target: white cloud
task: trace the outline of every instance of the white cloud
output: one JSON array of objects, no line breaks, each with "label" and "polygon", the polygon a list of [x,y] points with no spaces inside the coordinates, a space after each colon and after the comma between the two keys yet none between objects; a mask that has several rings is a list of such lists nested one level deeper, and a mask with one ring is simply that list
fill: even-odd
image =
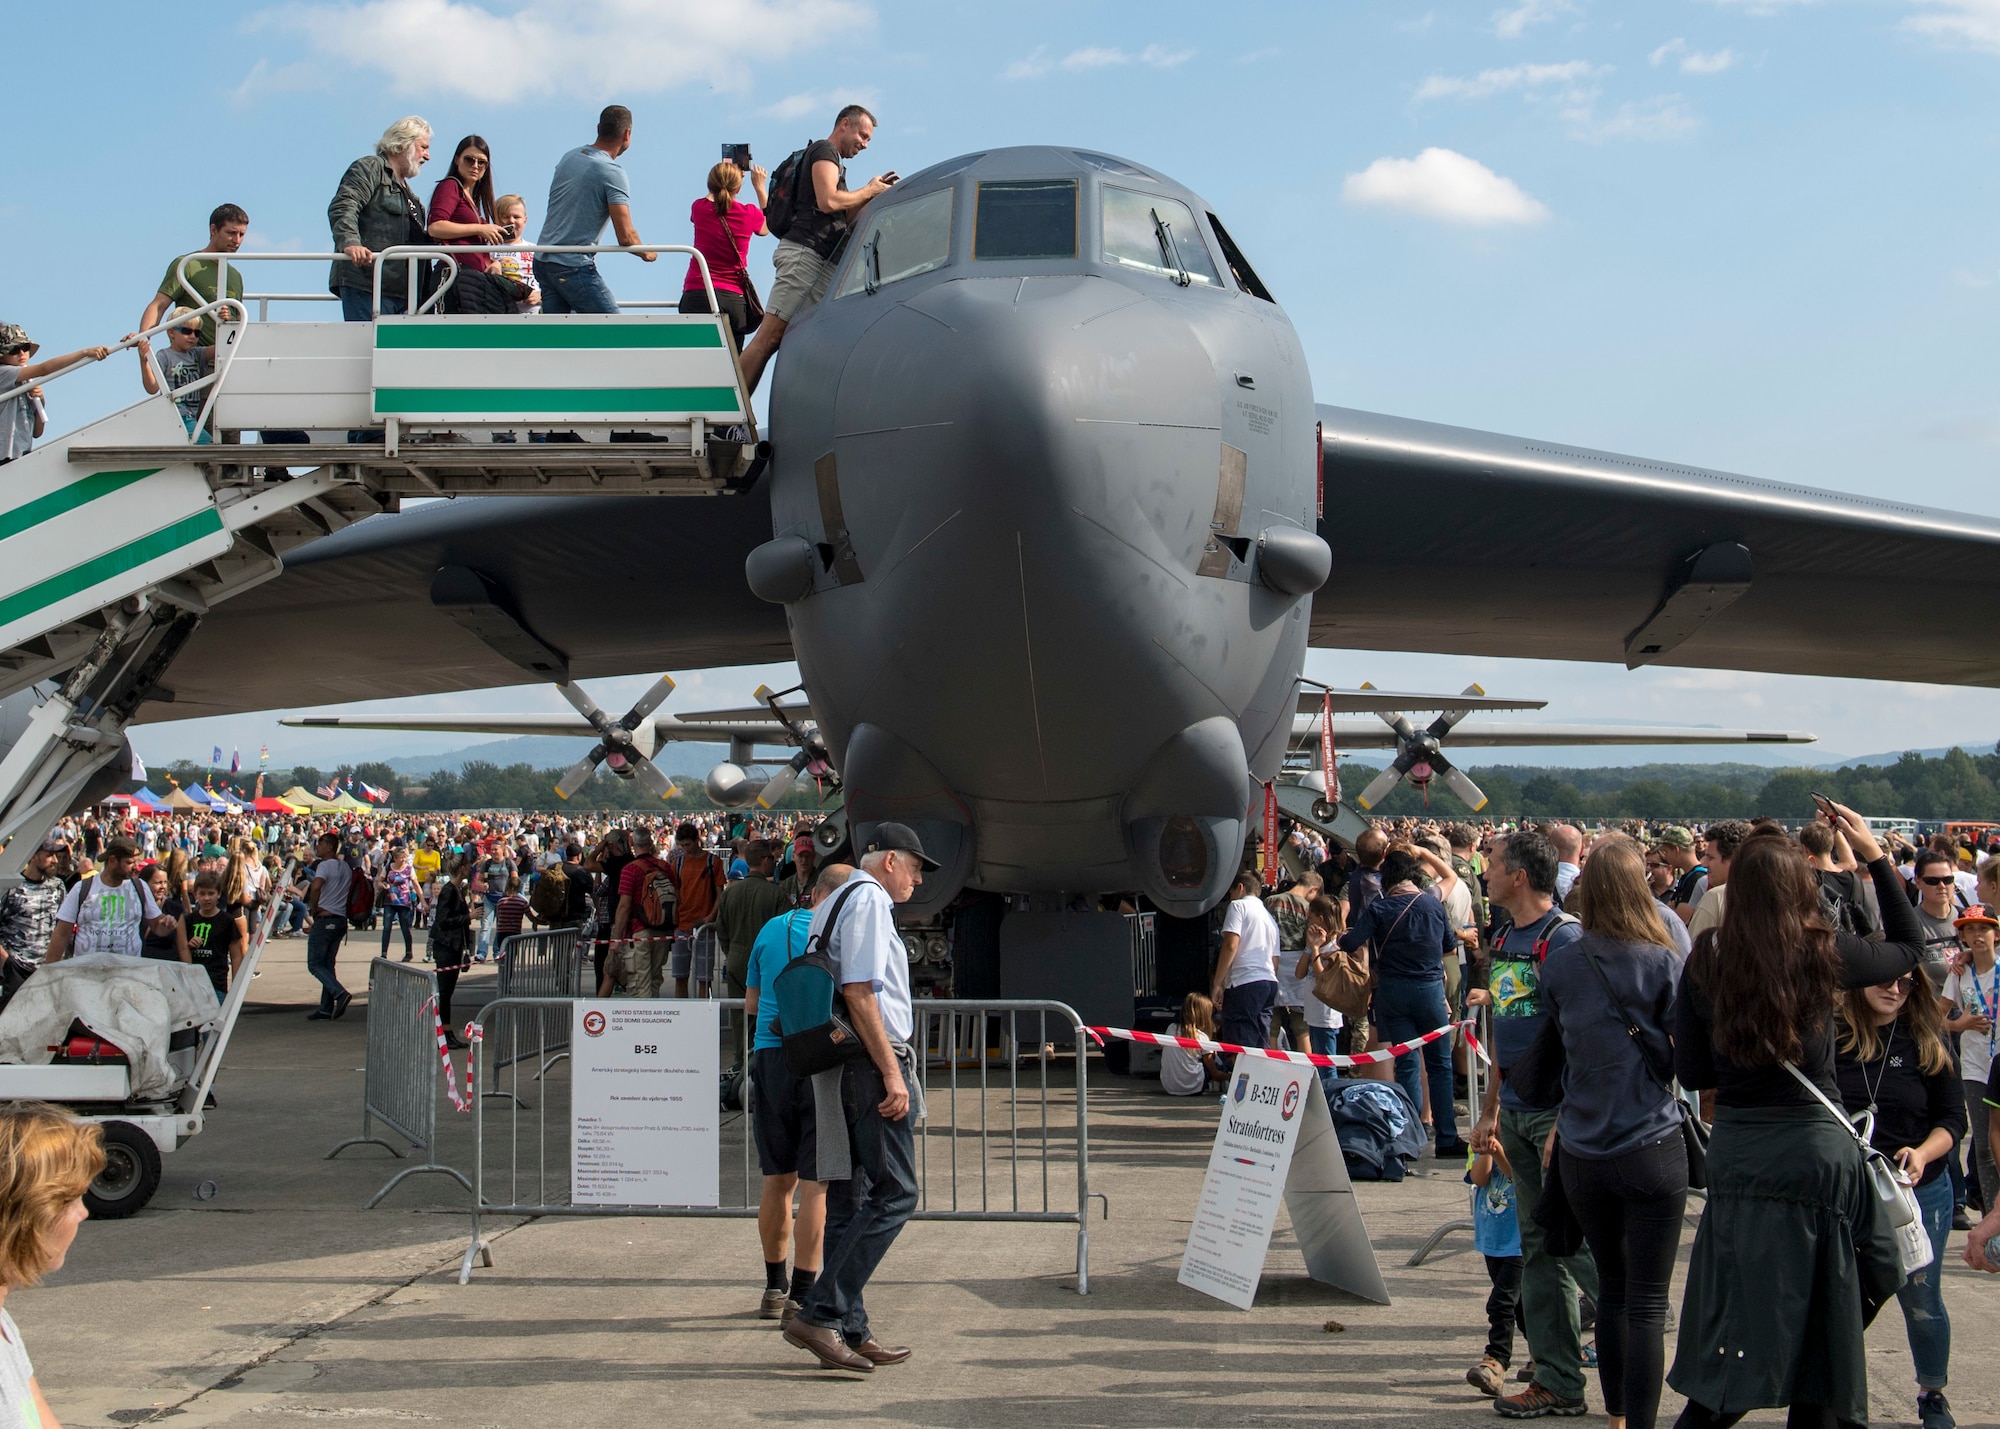
[{"label": "white cloud", "polygon": [[1517,89],[1532,97],[1554,90],[1567,101],[1580,102],[1598,93],[1594,79],[1611,71],[1581,59],[1557,64],[1527,64],[1485,70],[1472,77],[1433,75],[1424,80],[1412,96],[1417,102],[1451,97],[1470,101]]},{"label": "white cloud", "polygon": [[1656,68],[1671,59],[1678,58],[1678,68],[1682,73],[1699,76],[1719,74],[1735,66],[1743,58],[1732,49],[1726,48],[1713,52],[1692,51],[1683,39],[1678,37],[1654,49],[1649,56],[1649,63]]},{"label": "white cloud", "polygon": [[1818,0],[1708,0],[1719,7],[1759,16],[1773,15],[1792,8],[1799,8],[1818,3]]},{"label": "white cloud", "polygon": [[789,95],[765,107],[760,111],[763,115],[782,120],[794,120],[814,115],[823,115],[831,123],[831,117],[847,104],[857,103],[872,107],[879,103],[879,92],[872,89],[837,89],[821,92],[808,91]]},{"label": "white cloud", "polygon": [[2000,54],[2000,0],[1912,0],[1924,13],[1906,17],[1902,28],[1945,44]]},{"label": "white cloud", "polygon": [[1573,137],[1589,142],[1603,142],[1616,139],[1667,140],[1685,137],[1700,127],[1700,120],[1683,102],[1679,95],[1668,94],[1641,101],[1625,103],[1608,116],[1600,116],[1592,104],[1565,109],[1562,115]]},{"label": "white cloud", "polygon": [[1577,0],[1521,0],[1512,7],[1494,12],[1492,18],[1494,33],[1501,38],[1510,39],[1520,38],[1530,27],[1550,21],[1563,14],[1581,14]]},{"label": "white cloud", "polygon": [[1474,159],[1448,149],[1431,146],[1412,159],[1380,158],[1358,173],[1347,175],[1341,194],[1346,202],[1408,213],[1448,223],[1469,226],[1532,225],[1549,218],[1549,210],[1511,180],[1498,175]]},{"label": "white cloud", "polygon": [[1041,46],[1027,56],[1010,64],[1003,72],[1003,79],[1018,80],[1039,78],[1059,69],[1068,72],[1082,72],[1138,64],[1157,69],[1175,68],[1193,58],[1196,52],[1192,49],[1175,49],[1153,43],[1135,54],[1118,47],[1082,47],[1058,58],[1045,46]]},{"label": "white cloud", "polygon": [[596,101],[610,94],[654,93],[695,81],[732,89],[748,88],[756,68],[716,63],[716,55],[752,54],[767,62],[816,46],[832,35],[870,25],[875,13],[863,0],[598,0],[584,7],[558,0],[519,0],[504,12],[473,0],[346,0],[342,3],[308,3],[263,11],[250,27],[302,32],[320,55],[383,73],[400,90],[490,99],[494,94],[569,95]]}]

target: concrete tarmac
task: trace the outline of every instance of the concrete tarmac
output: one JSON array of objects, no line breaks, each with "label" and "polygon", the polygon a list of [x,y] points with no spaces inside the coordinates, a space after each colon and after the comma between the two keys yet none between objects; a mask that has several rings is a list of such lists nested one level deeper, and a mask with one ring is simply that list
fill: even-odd
[{"label": "concrete tarmac", "polygon": [[[372,1146],[322,1158],[360,1125],[366,1001],[335,1024],[305,1022],[316,996],[299,941],[273,942],[219,1082],[207,1132],[170,1158],[153,1204],[130,1220],[85,1224],[66,1265],[41,1288],[8,1296],[48,1399],[65,1425],[281,1426],[344,1419],[503,1429],[680,1421],[705,1425],[778,1421],[1019,1429],[1088,1426],[1306,1424],[1493,1425],[1497,1416],[1462,1377],[1484,1346],[1486,1274],[1465,1233],[1456,1233],[1418,1270],[1403,1263],[1434,1226],[1466,1214],[1461,1168],[1427,1160],[1401,1185],[1361,1185],[1357,1193],[1394,1301],[1377,1307],[1310,1282],[1282,1219],[1255,1308],[1244,1313],[1178,1286],[1175,1278],[1218,1112],[1212,1102],[1165,1099],[1151,1082],[1112,1078],[1093,1063],[1091,1188],[1109,1196],[1110,1218],[1091,1223],[1091,1294],[1077,1296],[1070,1226],[917,1221],[907,1228],[869,1289],[879,1335],[915,1347],[914,1359],[864,1378],[823,1373],[757,1315],[762,1255],[747,1219],[488,1220],[495,1265],[456,1283],[469,1229],[466,1192],[442,1176],[413,1177],[374,1212],[360,1207],[403,1163]],[[1961,1426],[2000,1425],[2000,1280],[1964,1268],[1955,1235],[1945,1277],[1957,1343],[1950,1394]],[[1891,1306],[1868,1335],[1874,1423],[1914,1425],[1914,1384],[1901,1314]],[[442,1102],[441,1161],[469,1166],[468,1121]],[[484,969],[460,988],[461,1019],[492,992]],[[341,958],[350,986],[365,983],[365,949]],[[1603,1403],[1594,1382],[1587,1390],[1594,1423]],[[1668,1390],[1661,1422],[1680,1409]],[[1745,1422],[1783,1422],[1778,1410]]]}]

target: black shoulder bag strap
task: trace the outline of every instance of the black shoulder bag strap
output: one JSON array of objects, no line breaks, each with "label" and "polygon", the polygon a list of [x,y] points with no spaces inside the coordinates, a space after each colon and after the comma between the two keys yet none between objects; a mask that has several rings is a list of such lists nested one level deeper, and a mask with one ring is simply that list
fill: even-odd
[{"label": "black shoulder bag strap", "polygon": [[[849,896],[860,885],[851,883],[837,894],[829,910],[826,923],[819,936],[820,944],[823,949],[829,946],[840,915]],[[788,964],[811,950],[812,938],[808,936],[806,947],[797,954],[790,954],[790,940],[787,936]]]}]

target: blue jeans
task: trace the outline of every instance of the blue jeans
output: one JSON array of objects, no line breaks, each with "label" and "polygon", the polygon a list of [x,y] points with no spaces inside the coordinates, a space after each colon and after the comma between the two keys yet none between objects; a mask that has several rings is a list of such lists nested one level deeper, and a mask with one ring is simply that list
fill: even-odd
[{"label": "blue jeans", "polygon": [[348,928],[347,918],[321,913],[316,916],[308,934],[306,962],[308,973],[321,983],[320,1011],[331,1013],[335,998],[346,993],[335,975],[335,962],[338,950]]},{"label": "blue jeans", "polygon": [[1919,1389],[1942,1389],[1947,1385],[1952,1329],[1942,1294],[1942,1272],[1954,1206],[1950,1178],[1941,1175],[1916,1189],[1916,1196],[1933,1253],[1933,1263],[1913,1273],[1897,1293],[1904,1317]]},{"label": "blue jeans", "polygon": [[382,955],[386,957],[390,950],[391,932],[397,924],[401,925],[406,959],[413,955],[412,928],[415,915],[414,905],[398,905],[391,903],[382,908]]},{"label": "blue jeans", "polygon": [[493,895],[485,895],[483,900],[484,904],[484,911],[474,954],[476,959],[484,959],[493,951],[497,922],[497,910],[500,899]]},{"label": "blue jeans", "polygon": [[[337,290],[341,303],[343,320],[350,322],[368,322],[373,320],[374,315],[371,310],[372,296],[371,291],[344,287]],[[381,313],[399,316],[407,311],[407,303],[403,297],[384,294],[381,301]]]},{"label": "blue jeans", "polygon": [[[1384,1044],[1406,1041],[1443,1025],[1451,1019],[1445,1002],[1442,980],[1383,977],[1373,994],[1373,1025]],[[1395,1058],[1395,1078],[1419,1109],[1423,1104],[1419,1064],[1420,1056],[1427,1067],[1435,1141],[1440,1147],[1458,1140],[1451,1067],[1452,1042],[1443,1037],[1417,1050]]]},{"label": "blue jeans", "polygon": [[[865,1343],[871,1334],[862,1292],[916,1207],[918,1196],[911,1117],[887,1122],[877,1109],[886,1092],[882,1075],[870,1060],[847,1063],[842,1075],[842,1103],[850,1141],[853,1179],[828,1183],[823,1266],[799,1313],[805,1323],[838,1330],[850,1347]],[[906,1081],[913,1070],[904,1064]]]},{"label": "blue jeans", "polygon": [[[1311,1053],[1322,1055],[1333,1055],[1337,1053],[1340,1030],[1309,1026],[1308,1031]],[[1330,1104],[1336,1084],[1339,1079],[1339,1070],[1331,1067],[1314,1068],[1322,1085],[1322,1089]]]},{"label": "blue jeans", "polygon": [[542,293],[544,314],[614,314],[618,312],[617,302],[592,261],[587,261],[580,265],[550,264],[538,258],[535,264],[535,274]]}]

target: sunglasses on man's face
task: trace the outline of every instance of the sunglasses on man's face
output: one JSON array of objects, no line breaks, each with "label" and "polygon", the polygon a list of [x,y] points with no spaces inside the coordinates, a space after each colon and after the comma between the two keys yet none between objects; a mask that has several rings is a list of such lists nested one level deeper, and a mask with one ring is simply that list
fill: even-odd
[{"label": "sunglasses on man's face", "polygon": [[1924,876],[1919,881],[1927,886],[1940,887],[1955,884],[1955,878],[1951,875],[1944,876]]}]

